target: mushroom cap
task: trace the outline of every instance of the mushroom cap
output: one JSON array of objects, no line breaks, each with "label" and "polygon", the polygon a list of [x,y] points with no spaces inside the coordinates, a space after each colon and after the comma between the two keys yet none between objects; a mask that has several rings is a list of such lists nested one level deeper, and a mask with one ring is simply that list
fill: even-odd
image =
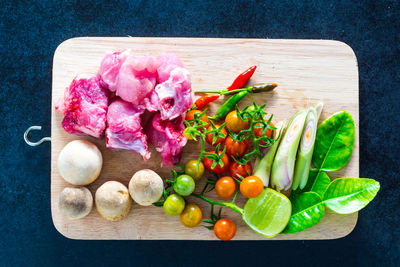
[{"label": "mushroom cap", "polygon": [[132,200],[129,195],[127,187],[121,183],[116,181],[108,181],[98,188],[95,195],[95,202],[96,208],[100,215],[104,218],[111,221],[117,221],[123,219],[129,212],[132,204]]},{"label": "mushroom cap", "polygon": [[103,162],[102,155],[100,151],[97,146],[90,142],[85,140],[74,140],[66,145],[62,150],[59,155],[57,164],[60,175],[69,183],[75,185],[86,185],[91,183],[96,180],[99,175],[101,171]]},{"label": "mushroom cap", "polygon": [[161,198],[163,191],[163,181],[161,177],[155,172],[149,169],[144,169],[135,173],[131,179],[129,183],[129,192],[134,201],[140,205],[144,206],[148,206],[157,201]]},{"label": "mushroom cap", "polygon": [[62,213],[69,218],[74,219],[79,219],[84,217],[89,214],[92,209],[93,205],[93,198],[91,192],[87,188],[83,187],[65,187],[61,193],[59,199],[59,208]]}]

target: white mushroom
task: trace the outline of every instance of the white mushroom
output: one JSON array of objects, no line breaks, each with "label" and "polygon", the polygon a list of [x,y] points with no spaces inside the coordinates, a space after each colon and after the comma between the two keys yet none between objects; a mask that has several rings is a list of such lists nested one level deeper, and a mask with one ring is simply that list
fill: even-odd
[{"label": "white mushroom", "polygon": [[75,185],[86,185],[91,183],[96,180],[99,175],[101,171],[103,161],[101,153],[97,146],[90,142],[85,140],[74,140],[66,145],[62,150],[59,155],[57,164],[60,175],[69,183]]},{"label": "white mushroom", "polygon": [[83,187],[65,187],[61,193],[59,199],[59,208],[62,213],[66,216],[72,219],[79,219],[84,217],[89,214],[93,206],[93,198],[91,192],[87,188]]},{"label": "white mushroom", "polygon": [[132,200],[129,195],[127,187],[121,183],[116,181],[108,181],[98,188],[95,195],[95,202],[96,208],[100,215],[104,218],[111,221],[117,221],[123,219],[129,212],[132,204]]},{"label": "white mushroom", "polygon": [[129,186],[129,192],[134,201],[139,204],[143,206],[148,206],[157,201],[161,198],[163,191],[163,182],[161,178],[158,174],[153,171],[149,169],[145,169],[139,171],[134,174],[130,181]]}]

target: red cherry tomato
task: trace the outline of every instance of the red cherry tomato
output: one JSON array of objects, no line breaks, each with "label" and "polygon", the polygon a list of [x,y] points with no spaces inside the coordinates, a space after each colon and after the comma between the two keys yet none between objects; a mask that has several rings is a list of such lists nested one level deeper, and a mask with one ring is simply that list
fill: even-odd
[{"label": "red cherry tomato", "polygon": [[[225,153],[223,157],[222,158],[223,166],[221,166],[218,162],[214,168],[212,168],[212,163],[213,165],[214,160],[208,158],[204,158],[203,161],[204,165],[207,170],[212,172],[216,174],[221,174],[226,171],[228,170],[230,161],[229,158],[226,153]],[[215,151],[210,151],[210,153],[215,153]],[[219,153],[221,154],[222,152],[220,151]]]},{"label": "red cherry tomato", "polygon": [[251,175],[252,173],[252,167],[250,162],[249,162],[244,165],[240,164],[236,162],[232,162],[232,163],[229,168],[230,175],[234,178],[241,180],[242,179],[241,177],[245,178],[246,177]]},{"label": "red cherry tomato", "polygon": [[[213,134],[209,133],[206,136],[206,140],[208,144],[216,146],[224,141],[227,135],[225,128],[223,128],[220,132],[225,135],[225,138],[223,138],[219,136],[215,142],[213,143],[212,143],[214,136]],[[209,125],[207,129],[209,131],[213,129],[211,125]],[[218,128],[222,125],[219,125],[215,124],[215,127]]]},{"label": "red cherry tomato", "polygon": [[[254,128],[253,131],[254,134],[257,138],[262,136],[263,129],[261,128]],[[273,130],[268,128],[265,132],[265,136],[271,138],[272,132]],[[276,137],[276,129],[274,132],[273,138],[275,139]],[[269,125],[274,127],[274,125],[271,121],[269,124]],[[260,123],[256,123],[255,126],[258,125],[262,124]],[[260,143],[265,143],[264,141],[260,141]],[[267,122],[266,120],[265,122]]]},{"label": "red cherry tomato", "polygon": [[242,157],[247,151],[248,147],[248,143],[247,139],[245,139],[241,142],[234,140],[229,136],[228,136],[225,142],[226,149],[226,153],[230,156],[235,157]]}]

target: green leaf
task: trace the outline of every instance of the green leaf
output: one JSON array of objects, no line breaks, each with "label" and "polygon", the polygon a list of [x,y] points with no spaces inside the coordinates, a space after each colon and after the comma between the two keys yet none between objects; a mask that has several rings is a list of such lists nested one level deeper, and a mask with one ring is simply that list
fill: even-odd
[{"label": "green leaf", "polygon": [[316,193],[322,198],[326,190],[329,186],[331,182],[330,178],[329,177],[326,173],[326,172],[318,170],[319,169],[311,169],[309,173],[309,175],[306,186],[302,189],[298,189],[292,192],[293,195],[293,193],[297,195],[298,194],[304,192],[314,192]]},{"label": "green leaf", "polygon": [[296,195],[292,201],[292,214],[288,224],[282,233],[294,233],[302,231],[315,225],[323,218],[325,210],[324,205],[320,196],[313,192],[307,192]]},{"label": "green leaf", "polygon": [[317,130],[314,151],[312,161],[317,168],[326,171],[335,171],[340,169],[345,166],[350,159],[353,150],[355,138],[355,127],[353,118],[347,111],[341,111],[334,114],[323,122],[320,125]]},{"label": "green leaf", "polygon": [[311,189],[309,190],[318,194],[322,197],[329,186],[331,182],[331,181],[328,175],[323,171],[319,171],[315,172],[315,170],[311,170],[313,171],[310,171],[310,178],[313,174],[314,176],[314,184],[313,182]]},{"label": "green leaf", "polygon": [[294,191],[297,192],[307,192],[311,191],[311,189],[313,185],[319,171],[318,169],[310,169],[309,174],[309,176],[305,187],[301,190],[299,189]]},{"label": "green leaf", "polygon": [[364,178],[338,178],[333,181],[328,188],[324,195],[323,199],[326,206],[333,211],[340,214],[348,214],[356,212],[360,210],[366,206],[376,195],[380,188],[380,183],[372,179]]}]

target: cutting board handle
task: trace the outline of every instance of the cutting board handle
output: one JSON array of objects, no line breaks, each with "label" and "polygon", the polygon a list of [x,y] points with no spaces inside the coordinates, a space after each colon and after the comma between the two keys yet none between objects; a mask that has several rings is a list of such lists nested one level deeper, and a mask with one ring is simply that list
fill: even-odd
[{"label": "cutting board handle", "polygon": [[51,137],[44,137],[38,141],[37,142],[33,142],[29,141],[28,136],[29,132],[32,130],[41,130],[42,128],[42,126],[31,126],[25,131],[24,135],[24,139],[26,143],[30,146],[37,146],[43,143],[43,142],[50,141],[51,143]]}]

